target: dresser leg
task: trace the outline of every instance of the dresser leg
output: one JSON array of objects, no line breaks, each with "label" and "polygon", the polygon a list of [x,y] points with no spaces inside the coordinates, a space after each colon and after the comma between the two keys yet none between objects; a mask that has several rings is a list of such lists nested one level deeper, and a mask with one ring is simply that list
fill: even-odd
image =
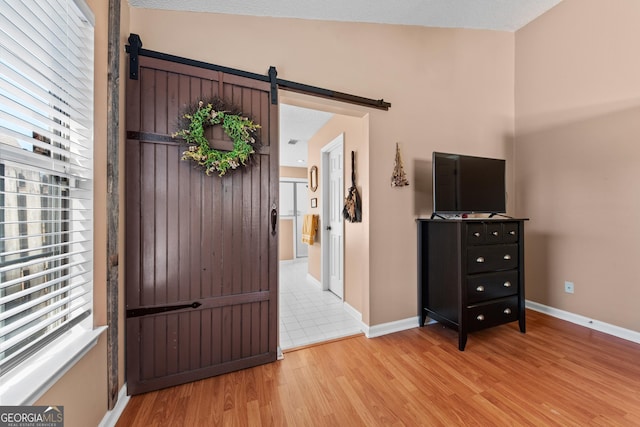
[{"label": "dresser leg", "polygon": [[520,331],[521,333],[525,333],[526,331],[525,317],[523,316],[522,315],[519,319],[519,325]]},{"label": "dresser leg", "polygon": [[465,333],[459,333],[459,349],[460,351],[464,351],[466,345],[467,339],[467,334]]}]

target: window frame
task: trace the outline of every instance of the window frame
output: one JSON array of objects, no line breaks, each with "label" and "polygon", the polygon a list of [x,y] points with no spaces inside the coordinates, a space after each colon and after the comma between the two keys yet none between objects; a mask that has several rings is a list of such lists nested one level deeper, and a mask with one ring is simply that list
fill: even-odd
[{"label": "window frame", "polygon": [[[41,81],[38,85],[33,78],[34,72],[26,69],[0,63],[6,73],[23,77],[27,83],[33,83],[34,88],[55,87],[66,88],[63,93],[72,97],[79,92],[86,91],[86,87],[76,87],[76,78],[83,79],[90,92],[87,98],[82,97],[79,102],[89,108],[84,110],[80,104],[69,104],[49,90],[49,105],[46,96],[42,98],[42,93],[31,96],[32,104],[21,104],[18,96],[0,91],[0,102],[5,102],[9,107],[0,106],[0,137],[27,137],[8,128],[12,122],[6,120],[8,108],[16,112],[14,116],[24,129],[34,120],[33,116],[44,110],[50,119],[44,126],[34,127],[33,134],[33,144],[30,152],[24,147],[7,146],[0,138],[0,162],[2,171],[0,191],[0,216],[3,232],[5,221],[5,168],[6,164],[21,165],[40,172],[41,177],[56,177],[69,181],[77,180],[84,181],[73,192],[73,196],[58,181],[55,185],[61,190],[57,197],[62,205],[51,207],[45,194],[29,193],[22,195],[17,191],[13,194],[23,198],[22,208],[18,207],[11,208],[29,210],[26,200],[30,198],[39,199],[40,213],[51,213],[55,207],[60,214],[53,223],[60,240],[56,243],[54,247],[65,247],[65,233],[78,233],[78,229],[69,229],[71,221],[90,223],[90,229],[84,230],[90,237],[81,241],[89,248],[82,263],[88,266],[84,271],[72,277],[80,277],[73,285],[66,288],[64,294],[72,294],[78,286],[83,289],[82,300],[83,312],[76,317],[80,320],[56,332],[56,337],[50,341],[43,340],[41,347],[22,359],[16,366],[0,370],[0,405],[31,405],[43,394],[94,346],[107,326],[93,327],[93,204],[93,175],[94,165],[93,154],[94,104],[95,22],[94,14],[84,0],[52,0],[43,6],[39,4],[35,7],[52,7],[59,16],[67,19],[55,21],[55,25],[67,33],[55,33],[56,29],[38,27],[35,18],[31,27],[25,26],[24,22],[30,23],[28,13],[36,14],[37,10],[32,11],[25,4],[8,7],[0,15],[1,20],[9,20],[17,16],[22,19],[21,25],[25,34],[30,30],[34,33],[42,31],[61,36],[66,44],[55,44],[56,49],[60,49],[58,58],[53,53],[51,62],[58,62],[51,67],[58,67],[62,72],[61,76],[55,76],[60,80],[46,80],[46,74],[37,76]],[[71,55],[59,56],[72,51],[75,35],[81,38],[90,26],[91,51],[82,57]],[[84,198],[84,203],[90,206],[87,220],[69,219],[76,194],[89,194],[89,198]],[[47,256],[47,252],[40,255],[34,254],[9,263],[4,262],[5,258],[1,257],[0,269],[5,268],[8,272],[11,264],[26,263],[27,269],[33,260],[44,259],[45,271],[51,268]],[[9,46],[16,43],[7,32],[0,31],[0,47],[3,53],[9,53],[19,58],[18,49],[10,50]],[[36,252],[28,244],[24,247],[26,228],[20,222],[21,232],[9,239],[19,239],[19,252]],[[54,262],[62,275],[66,276],[68,272],[63,261],[66,253],[70,259],[74,254],[74,250],[68,248]],[[74,27],[74,18],[86,25],[84,30],[80,27]],[[39,221],[43,224],[51,219],[42,214]],[[19,84],[10,88],[18,93],[23,88]],[[5,254],[4,239],[0,245],[0,253]],[[42,250],[47,244],[41,242],[37,250]],[[83,158],[85,147],[89,152],[89,157]],[[50,232],[46,226],[40,225],[44,227],[43,236]],[[77,141],[89,141],[90,145],[82,145]],[[47,16],[42,18],[54,23],[53,18]],[[33,49],[44,49],[31,42]],[[72,279],[60,279],[61,284],[66,283]],[[85,129],[84,133],[76,134],[79,128]],[[62,67],[58,65],[66,62],[73,63]],[[42,242],[48,242],[48,237],[41,237]],[[8,124],[2,125],[3,116]],[[38,104],[42,105],[34,109],[33,105]],[[70,135],[75,133],[75,137],[67,136],[65,132]],[[65,83],[65,76],[67,84],[60,86],[61,82]],[[43,181],[44,185],[54,185]],[[51,143],[52,136],[57,140]],[[42,87],[42,81],[48,82]],[[55,109],[56,113],[47,113]],[[36,55],[32,52],[25,55]],[[50,312],[45,313],[48,317]]]}]

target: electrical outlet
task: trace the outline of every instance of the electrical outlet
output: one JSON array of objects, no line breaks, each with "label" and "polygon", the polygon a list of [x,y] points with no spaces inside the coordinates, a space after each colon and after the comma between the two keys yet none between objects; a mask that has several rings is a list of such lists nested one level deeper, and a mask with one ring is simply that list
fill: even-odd
[{"label": "electrical outlet", "polygon": [[565,281],[564,286],[565,292],[568,293],[573,294],[574,292],[574,283],[569,281]]}]

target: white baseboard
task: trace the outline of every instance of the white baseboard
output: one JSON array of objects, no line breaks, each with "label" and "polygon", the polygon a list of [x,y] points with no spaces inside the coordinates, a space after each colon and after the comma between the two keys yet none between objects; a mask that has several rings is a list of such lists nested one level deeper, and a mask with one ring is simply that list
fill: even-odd
[{"label": "white baseboard", "polygon": [[309,282],[314,285],[321,289],[322,289],[322,283],[317,279],[309,273],[308,272],[306,277]]},{"label": "white baseboard", "polygon": [[370,326],[366,326],[364,331],[367,338],[372,338],[381,336],[392,333],[410,329],[414,328],[419,326],[419,317],[412,317],[406,319],[395,321],[369,327]]},{"label": "white baseboard", "polygon": [[[527,300],[526,307],[532,310],[541,312],[560,319],[564,320],[623,339],[640,344],[640,332],[638,332],[603,322],[565,311]],[[363,330],[368,338],[372,338],[417,327],[419,326],[419,317],[413,317],[402,320],[395,321],[370,327],[363,324]],[[359,314],[359,313],[345,303],[345,308]],[[427,319],[426,324],[437,323],[432,319]]]},{"label": "white baseboard", "polygon": [[362,314],[349,304],[345,301],[343,303],[343,307],[348,314],[349,314],[355,319],[359,322],[362,323]]},{"label": "white baseboard", "polygon": [[370,327],[362,322],[362,314],[345,301],[343,305],[344,310],[360,323],[361,329],[367,338],[372,338],[384,335],[409,329],[419,326],[419,318],[410,318]]},{"label": "white baseboard", "polygon": [[114,427],[128,403],[130,398],[126,392],[127,388],[125,383],[121,388],[118,394],[118,399],[114,408],[106,413],[98,427]]},{"label": "white baseboard", "polygon": [[548,306],[535,302],[527,300],[525,304],[527,308],[576,324],[620,338],[640,344],[640,333],[638,332],[596,320],[583,316]]}]

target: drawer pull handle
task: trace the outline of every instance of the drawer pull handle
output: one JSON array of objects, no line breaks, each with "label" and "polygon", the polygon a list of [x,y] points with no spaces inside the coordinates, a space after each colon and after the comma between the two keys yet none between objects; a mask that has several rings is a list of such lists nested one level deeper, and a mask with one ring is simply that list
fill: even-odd
[{"label": "drawer pull handle", "polygon": [[477,263],[484,263],[485,261],[484,257],[478,257],[476,260]]},{"label": "drawer pull handle", "polygon": [[485,318],[486,317],[482,314],[479,315],[475,318],[479,321],[483,321]]},{"label": "drawer pull handle", "polygon": [[505,308],[507,309],[504,309],[503,313],[507,315],[511,314],[511,312],[512,312],[510,308]]},{"label": "drawer pull handle", "polygon": [[474,232],[473,235],[475,237],[480,237],[480,233],[478,232]]},{"label": "drawer pull handle", "polygon": [[512,230],[508,232],[510,233],[509,234],[513,236],[514,235],[517,233],[513,230]]},{"label": "drawer pull handle", "polygon": [[503,257],[504,260],[510,260],[511,258],[512,257],[508,254],[505,254]]},{"label": "drawer pull handle", "polygon": [[498,234],[498,231],[494,231],[491,233],[495,236],[498,236],[499,232]]},{"label": "drawer pull handle", "polygon": [[479,292],[484,292],[485,290],[484,286],[480,285],[478,287],[477,285],[476,291]]},{"label": "drawer pull handle", "polygon": [[507,282],[504,282],[503,286],[507,288],[511,287],[512,285],[510,281],[505,281]]}]

